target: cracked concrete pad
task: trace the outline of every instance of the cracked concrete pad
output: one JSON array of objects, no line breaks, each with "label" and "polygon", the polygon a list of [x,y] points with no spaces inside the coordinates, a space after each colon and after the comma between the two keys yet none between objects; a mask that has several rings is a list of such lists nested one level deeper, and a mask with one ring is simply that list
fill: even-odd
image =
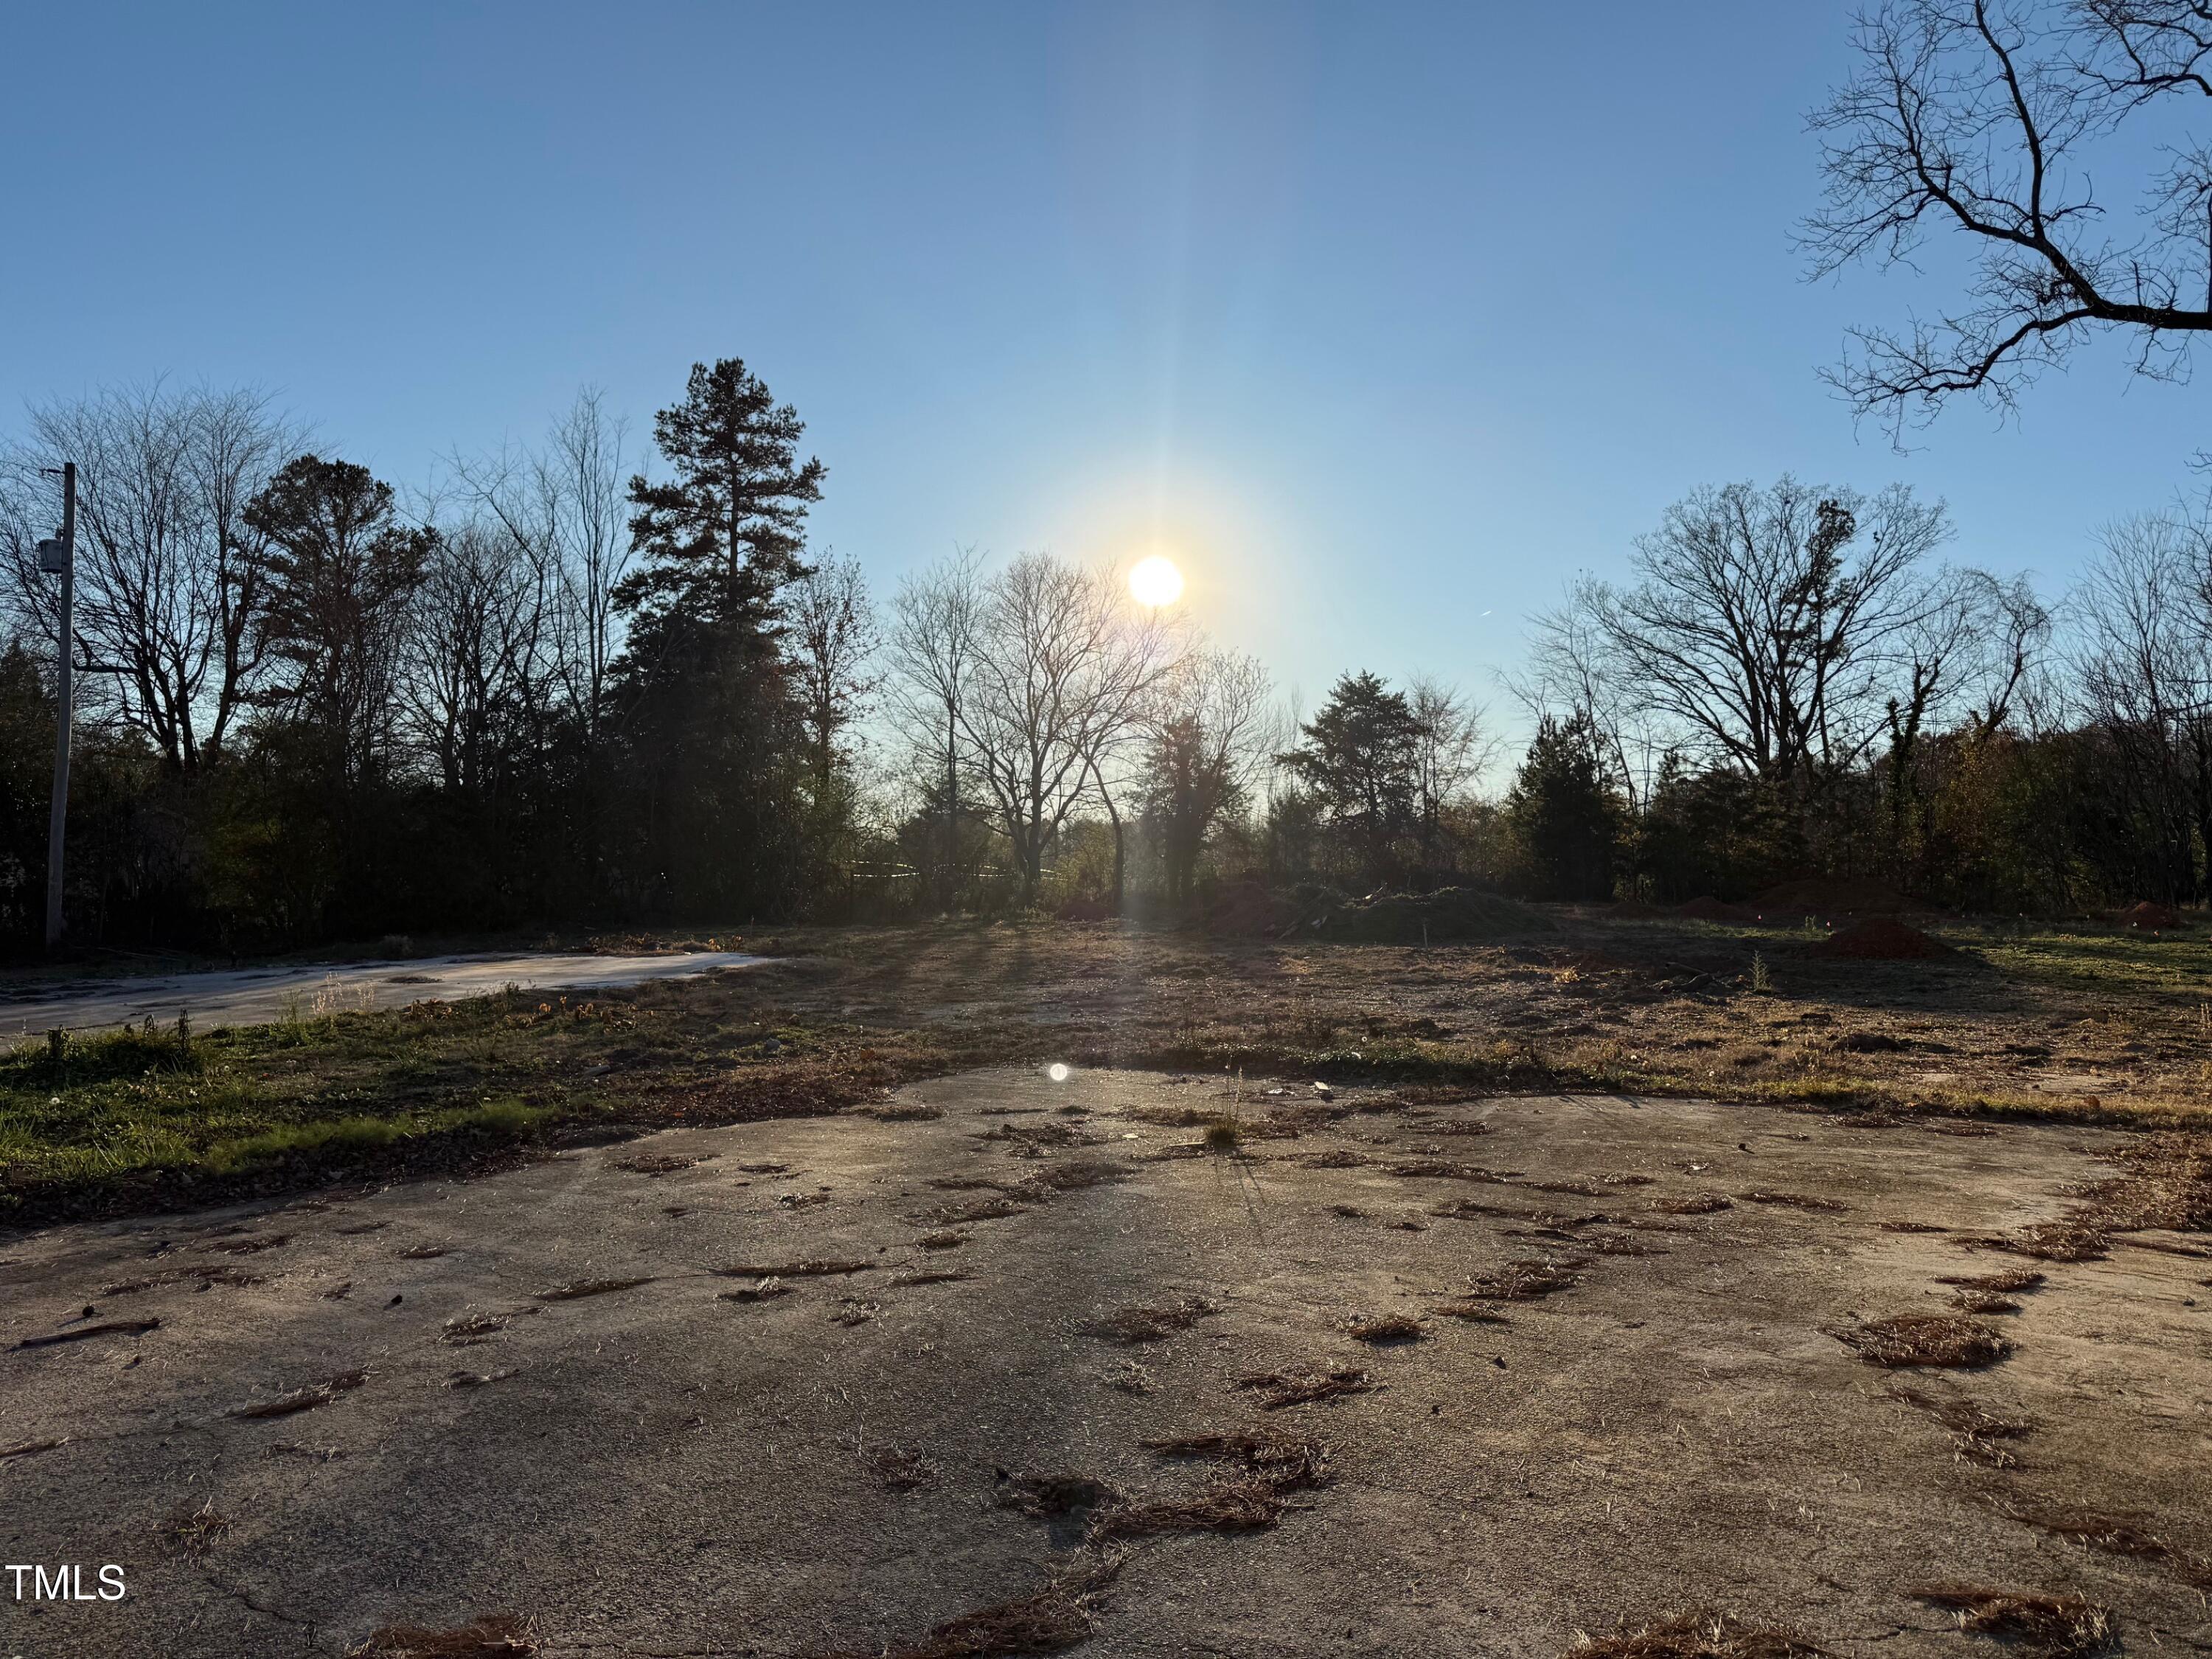
[{"label": "cracked concrete pad", "polygon": [[[1577,1633],[1702,1605],[1788,1625],[1838,1652],[1959,1653],[1972,1641],[1909,1591],[1932,1578],[2085,1595],[2113,1608],[2131,1645],[2212,1646],[2191,1559],[2212,1556],[2201,1484],[2212,1374],[2212,1265],[2195,1239],[2145,1236],[2091,1263],[2056,1263],[2000,1326],[2014,1352],[1979,1372],[1885,1372],[1826,1333],[1856,1319],[1947,1311],[1950,1277],[2021,1264],[1966,1242],[2057,1216],[2122,1136],[2013,1125],[1974,1136],[1698,1101],[1534,1097],[1407,1107],[1348,1090],[1296,1137],[1246,1133],[1237,1153],[1207,1152],[1177,1117],[1230,1109],[1220,1079],[997,1070],[934,1080],[868,1114],[672,1133],[459,1184],[419,1183],[355,1199],[52,1230],[0,1245],[0,1561],[123,1565],[130,1594],[118,1604],[0,1599],[0,1652],[32,1658],[341,1654],[379,1626],[527,1615],[547,1655],[876,1653],[1084,1565],[1091,1507],[1040,1514],[1024,1477],[1081,1476],[1137,1504],[1189,1500],[1237,1470],[1148,1452],[1144,1441],[1232,1430],[1322,1443],[1330,1478],[1282,1494],[1272,1526],[1139,1535],[1098,1607],[1085,1654],[1560,1654]],[[2126,1516],[2172,1546],[2165,1559],[2096,1553],[2035,1522],[2058,1507]],[[1366,1372],[1366,1389],[1270,1412],[1240,1378],[1337,1368]],[[1961,1400],[2027,1429],[1987,1458],[1942,1420]],[[1405,1313],[1425,1322],[1418,1340],[1362,1343],[1347,1322]],[[25,1349],[15,1344],[91,1322],[155,1320],[159,1327]],[[1467,1301],[1469,1289],[1541,1284],[1549,1293]],[[228,1526],[174,1530],[205,1505]]]}]

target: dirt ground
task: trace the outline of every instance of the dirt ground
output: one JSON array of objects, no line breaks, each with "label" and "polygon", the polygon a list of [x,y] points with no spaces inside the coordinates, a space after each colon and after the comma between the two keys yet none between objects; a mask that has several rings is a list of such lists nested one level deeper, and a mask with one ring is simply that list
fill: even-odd
[{"label": "dirt ground", "polygon": [[[2212,1512],[2203,1501],[2212,1382],[2212,1256],[2199,1237],[2138,1225],[2051,1258],[2019,1253],[2033,1230],[2093,1206],[2126,1209],[2145,1139],[2093,1127],[1905,1119],[1647,1096],[1401,1093],[1077,1067],[975,1071],[915,1085],[841,1115],[672,1131],[465,1182],[36,1232],[0,1248],[0,1561],[123,1565],[126,1599],[53,1605],[0,1599],[0,1650],[25,1657],[268,1655],[421,1651],[603,1656],[980,1654],[1081,1649],[1085,1655],[1562,1654],[1583,1633],[1707,1607],[1852,1655],[1997,1652],[1919,1591],[1935,1586],[2083,1596],[2135,1650],[2212,1650]],[[1922,1358],[1953,1343],[1970,1365],[1885,1368],[1864,1352],[1913,1331]],[[884,982],[851,966],[811,981],[861,1018]],[[433,1649],[389,1627],[449,1630],[482,1618],[479,1644]],[[2045,1631],[2029,1650],[2083,1656]]]}]

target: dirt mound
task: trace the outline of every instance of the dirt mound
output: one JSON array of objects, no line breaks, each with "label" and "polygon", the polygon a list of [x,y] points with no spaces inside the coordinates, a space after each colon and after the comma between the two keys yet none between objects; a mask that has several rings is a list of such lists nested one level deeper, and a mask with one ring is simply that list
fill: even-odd
[{"label": "dirt mound", "polygon": [[1469,889],[1448,888],[1427,894],[1384,894],[1340,905],[1316,921],[1313,930],[1318,937],[1335,940],[1410,944],[1486,939],[1554,930],[1554,924],[1540,913],[1516,901]]},{"label": "dirt mound", "polygon": [[2172,907],[2146,901],[2138,902],[2119,914],[2116,920],[2124,926],[2142,931],[2172,931],[2182,926],[2182,917]]},{"label": "dirt mound", "polygon": [[1915,960],[1954,955],[1951,948],[1923,932],[1888,917],[1874,917],[1838,932],[1813,948],[1812,955],[1858,960]]},{"label": "dirt mound", "polygon": [[1233,936],[1276,936],[1344,901],[1341,892],[1308,883],[1289,890],[1271,889],[1260,881],[1245,880],[1223,885],[1206,898],[1195,916],[1196,926],[1205,933]]},{"label": "dirt mound", "polygon": [[1726,902],[1709,896],[1700,896],[1676,908],[1674,914],[1686,919],[1724,922],[1741,922],[1756,919],[1755,913],[1748,907]]},{"label": "dirt mound", "polygon": [[1893,915],[1920,908],[1908,897],[1883,884],[1870,879],[1814,877],[1782,883],[1758,895],[1757,902],[1764,910],[1818,914]]}]

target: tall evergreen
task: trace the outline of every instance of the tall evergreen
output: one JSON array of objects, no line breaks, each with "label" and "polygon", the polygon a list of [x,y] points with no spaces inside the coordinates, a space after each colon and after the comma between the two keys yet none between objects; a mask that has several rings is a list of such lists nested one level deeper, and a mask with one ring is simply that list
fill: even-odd
[{"label": "tall evergreen", "polygon": [[781,641],[781,594],[804,570],[804,520],[826,470],[817,459],[798,459],[804,422],[736,358],[693,366],[684,401],[656,415],[655,439],[672,475],[662,481],[633,478],[631,531],[639,563],[615,594],[630,624],[625,656],[618,665],[631,775],[643,787],[635,800],[635,901],[690,915],[772,913],[798,902],[804,847],[797,793],[804,763],[798,711]]}]

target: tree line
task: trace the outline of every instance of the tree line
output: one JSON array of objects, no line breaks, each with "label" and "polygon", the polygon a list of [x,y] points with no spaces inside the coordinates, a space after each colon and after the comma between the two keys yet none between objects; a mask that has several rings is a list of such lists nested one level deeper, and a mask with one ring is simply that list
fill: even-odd
[{"label": "tree line", "polygon": [[1694,489],[1634,544],[1622,580],[1583,580],[1532,624],[1526,670],[1507,683],[1534,736],[1505,776],[1494,723],[1453,684],[1346,673],[1309,714],[1289,707],[1261,661],[1210,644],[1180,614],[1138,605],[1115,572],[1033,552],[998,562],[957,551],[877,599],[855,561],[809,549],[805,521],[828,477],[793,409],[736,359],[701,365],[653,423],[650,472],[599,396],[585,392],[537,446],[447,458],[430,489],[410,493],[333,454],[252,392],[151,386],[39,406],[0,463],[0,930],[19,949],[34,939],[43,887],[57,586],[37,566],[62,459],[82,469],[73,659],[82,696],[66,902],[78,939],[238,949],[395,933],[1031,909],[1198,918],[1246,887],[1476,885],[1551,899],[1735,897],[1807,872],[1876,878],[1948,903],[2043,911],[2136,898],[2200,900],[2212,886],[2212,519],[2176,508],[2113,525],[2075,590],[2048,603],[2025,580],[1944,563],[1950,516],[1899,485],[1871,495],[1783,480]]}]

